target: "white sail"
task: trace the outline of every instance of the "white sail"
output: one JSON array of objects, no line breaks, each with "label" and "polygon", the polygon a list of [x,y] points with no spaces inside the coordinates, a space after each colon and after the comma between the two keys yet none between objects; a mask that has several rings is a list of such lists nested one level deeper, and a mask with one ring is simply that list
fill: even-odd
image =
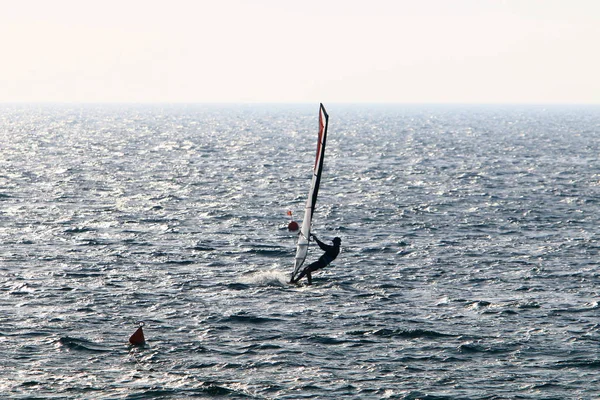
[{"label": "white sail", "polygon": [[311,226],[319,189],[323,167],[328,123],[328,115],[323,105],[324,104],[320,104],[319,117],[319,125],[317,146],[315,162],[313,169],[313,174],[310,188],[306,204],[305,211],[298,239],[294,268],[292,274],[292,279],[294,278],[304,263],[307,256],[310,236]]}]

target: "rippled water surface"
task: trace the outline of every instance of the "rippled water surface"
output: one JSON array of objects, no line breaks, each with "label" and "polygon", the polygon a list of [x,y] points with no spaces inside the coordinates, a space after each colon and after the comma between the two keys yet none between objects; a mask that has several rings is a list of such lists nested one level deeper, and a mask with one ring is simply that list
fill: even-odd
[{"label": "rippled water surface", "polygon": [[[323,241],[341,236],[343,251],[331,266],[315,275],[312,287],[286,285],[293,264],[294,236],[287,231],[287,210],[302,215],[314,157],[318,106],[69,106],[3,105],[0,109],[0,391],[6,399],[141,399],[226,398],[287,399],[315,398],[474,399],[594,399],[600,394],[598,230],[600,223],[600,107],[538,107],[328,106],[330,125],[325,169],[313,230]],[[126,341],[143,320],[147,345],[131,348]],[[321,253],[314,248],[308,257],[315,260]]]}]

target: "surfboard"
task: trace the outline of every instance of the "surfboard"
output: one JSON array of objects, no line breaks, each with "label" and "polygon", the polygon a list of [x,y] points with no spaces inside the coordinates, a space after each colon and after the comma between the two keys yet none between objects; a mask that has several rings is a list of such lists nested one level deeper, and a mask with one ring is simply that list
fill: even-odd
[{"label": "surfboard", "polygon": [[293,270],[290,278],[293,280],[296,276],[305,262],[308,252],[312,222],[317,200],[323,170],[325,150],[329,117],[322,103],[320,103],[316,153],[311,184],[306,203],[304,215],[296,246],[296,251]]}]

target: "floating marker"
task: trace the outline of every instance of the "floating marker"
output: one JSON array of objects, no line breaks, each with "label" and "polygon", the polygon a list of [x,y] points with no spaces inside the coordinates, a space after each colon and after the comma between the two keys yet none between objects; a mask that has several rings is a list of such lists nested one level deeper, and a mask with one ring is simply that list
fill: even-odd
[{"label": "floating marker", "polygon": [[299,228],[298,222],[292,221],[288,224],[288,229],[289,231],[294,232],[298,230]]},{"label": "floating marker", "polygon": [[145,340],[142,325],[135,332],[129,339],[129,342],[131,345],[138,346],[145,344]]},{"label": "floating marker", "polygon": [[293,218],[293,214],[291,210],[289,210],[288,209],[287,214],[290,218],[290,221],[288,225],[288,230],[292,232],[294,232],[298,230],[299,228],[299,224],[292,219]]}]

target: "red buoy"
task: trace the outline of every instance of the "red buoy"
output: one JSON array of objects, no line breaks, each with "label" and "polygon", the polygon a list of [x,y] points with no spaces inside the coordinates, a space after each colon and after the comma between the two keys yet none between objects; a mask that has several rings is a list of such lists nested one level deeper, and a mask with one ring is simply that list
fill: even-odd
[{"label": "red buoy", "polygon": [[292,221],[288,224],[288,229],[289,231],[294,232],[298,230],[299,228],[298,222]]},{"label": "red buoy", "polygon": [[141,325],[129,339],[129,342],[131,345],[138,346],[145,344],[145,340],[143,332]]}]

